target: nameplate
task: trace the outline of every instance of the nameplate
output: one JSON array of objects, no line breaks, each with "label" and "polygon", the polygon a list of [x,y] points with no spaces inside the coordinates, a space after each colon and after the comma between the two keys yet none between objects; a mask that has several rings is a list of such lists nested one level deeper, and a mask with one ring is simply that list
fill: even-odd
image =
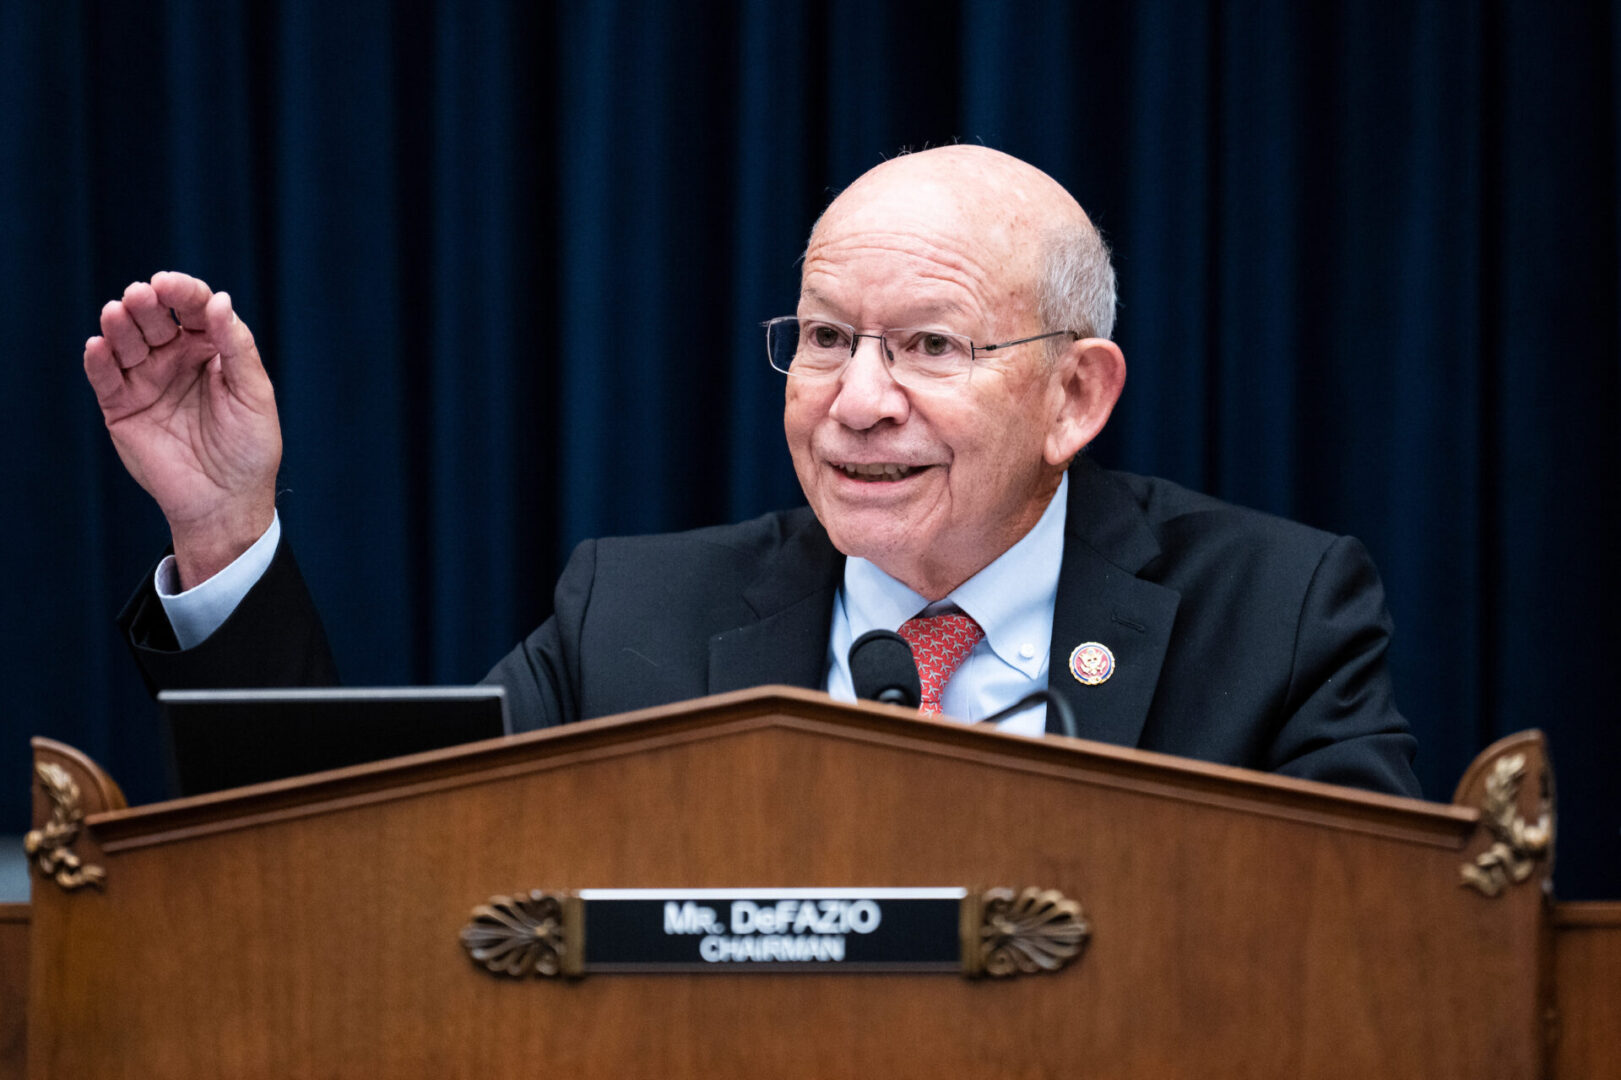
[{"label": "nameplate", "polygon": [[993,889],[977,892],[959,887],[794,888],[586,889],[498,896],[475,908],[460,940],[472,960],[493,974],[513,976],[581,976],[594,973],[941,972],[997,976],[1058,970],[1080,954],[1091,930],[1077,903],[1050,889]]},{"label": "nameplate", "polygon": [[961,964],[960,906],[968,891],[961,888],[581,890],[588,972],[707,971],[716,968],[792,968],[838,966],[851,971],[955,971]]}]

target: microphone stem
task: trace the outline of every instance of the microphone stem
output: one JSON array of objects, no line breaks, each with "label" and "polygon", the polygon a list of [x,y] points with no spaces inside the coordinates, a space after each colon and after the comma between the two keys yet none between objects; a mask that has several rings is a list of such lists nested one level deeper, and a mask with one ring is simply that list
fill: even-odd
[{"label": "microphone stem", "polygon": [[1077,723],[1069,702],[1049,689],[1041,689],[1028,694],[1012,705],[977,722],[981,724],[995,723],[1039,703],[1044,703],[1056,714],[1063,734],[1072,738],[1079,738]]}]

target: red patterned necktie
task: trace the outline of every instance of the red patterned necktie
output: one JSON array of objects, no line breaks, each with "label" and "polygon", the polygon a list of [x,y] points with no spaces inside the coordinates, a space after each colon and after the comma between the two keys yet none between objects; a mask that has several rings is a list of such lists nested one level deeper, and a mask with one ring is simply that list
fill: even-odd
[{"label": "red patterned necktie", "polygon": [[911,646],[918,668],[922,690],[921,714],[941,714],[940,700],[945,685],[966,657],[985,635],[978,623],[965,613],[955,612],[941,615],[913,617],[900,626],[898,633]]}]

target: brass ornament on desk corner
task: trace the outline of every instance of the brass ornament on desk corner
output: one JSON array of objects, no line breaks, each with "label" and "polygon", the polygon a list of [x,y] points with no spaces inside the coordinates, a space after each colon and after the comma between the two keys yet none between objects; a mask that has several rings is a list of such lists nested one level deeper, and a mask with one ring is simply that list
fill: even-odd
[{"label": "brass ornament on desk corner", "polygon": [[1553,842],[1552,810],[1546,770],[1540,775],[1541,793],[1538,818],[1533,825],[1520,815],[1518,808],[1519,795],[1526,773],[1526,754],[1508,754],[1493,763],[1490,775],[1486,778],[1481,808],[1483,822],[1494,842],[1472,861],[1460,867],[1461,884],[1471,887],[1488,897],[1497,897],[1509,883],[1520,884],[1530,877],[1536,863],[1547,858]]},{"label": "brass ornament on desk corner", "polygon": [[36,777],[52,803],[51,819],[41,828],[29,831],[24,838],[24,852],[34,861],[40,872],[65,890],[70,891],[86,886],[105,888],[105,871],[100,866],[85,864],[71,848],[77,839],[84,817],[79,786],[66,769],[56,763],[44,762],[36,766]]},{"label": "brass ornament on desk corner", "polygon": [[1028,887],[1019,892],[1006,888],[992,888],[981,894],[979,923],[968,961],[969,973],[999,978],[1016,975],[1055,972],[1071,963],[1085,949],[1092,929],[1078,902],[1057,891]]},{"label": "brass ornament on desk corner", "polygon": [[496,896],[471,910],[471,921],[461,930],[460,941],[472,960],[493,974],[521,978],[531,975],[546,977],[580,974],[581,944],[570,926],[578,926],[577,901],[567,894],[533,890],[516,896]]}]

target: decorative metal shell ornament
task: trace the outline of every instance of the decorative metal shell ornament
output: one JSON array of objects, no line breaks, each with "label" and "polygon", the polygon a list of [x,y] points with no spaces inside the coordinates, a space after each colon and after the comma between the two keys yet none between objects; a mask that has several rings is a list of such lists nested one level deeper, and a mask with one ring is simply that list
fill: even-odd
[{"label": "decorative metal shell ornament", "polygon": [[1065,897],[1056,890],[1043,890],[1032,887],[1015,894],[1012,889],[999,888],[985,892],[981,944],[984,973],[993,977],[1056,971],[1070,962],[1083,950],[1090,936],[1091,928],[1077,901]]},{"label": "decorative metal shell ornament", "polygon": [[561,971],[565,947],[562,902],[558,895],[532,890],[528,894],[514,897],[497,896],[473,909],[471,922],[461,930],[460,940],[472,959],[493,973],[522,978],[529,975],[556,976]]}]

